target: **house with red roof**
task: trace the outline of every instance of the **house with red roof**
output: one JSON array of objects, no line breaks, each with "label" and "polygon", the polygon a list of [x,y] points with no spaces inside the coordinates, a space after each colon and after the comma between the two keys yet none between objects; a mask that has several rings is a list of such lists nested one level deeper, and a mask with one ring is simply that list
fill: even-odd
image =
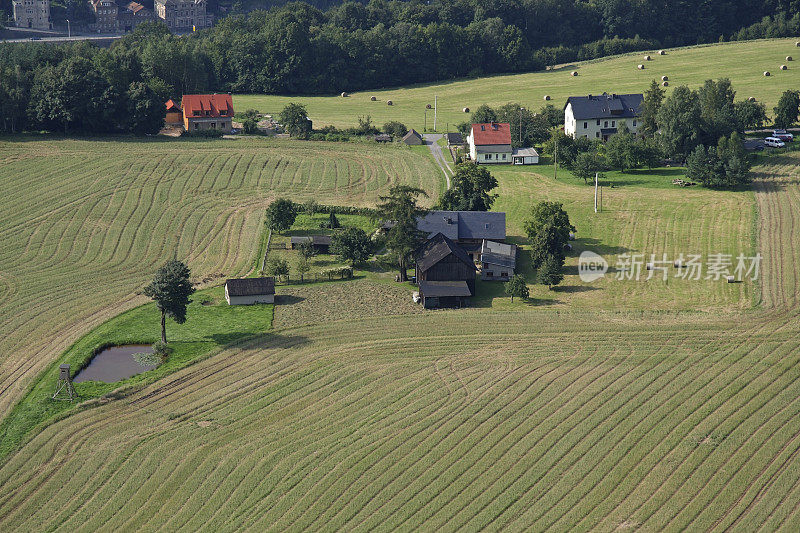
[{"label": "house with red roof", "polygon": [[472,124],[468,139],[471,160],[478,164],[510,164],[512,160],[512,147],[510,127],[510,123],[493,123]]},{"label": "house with red roof", "polygon": [[231,94],[197,94],[195,95],[183,95],[181,103],[184,126],[187,132],[192,132],[206,130],[219,130],[225,133],[231,133],[232,120],[234,113]]}]

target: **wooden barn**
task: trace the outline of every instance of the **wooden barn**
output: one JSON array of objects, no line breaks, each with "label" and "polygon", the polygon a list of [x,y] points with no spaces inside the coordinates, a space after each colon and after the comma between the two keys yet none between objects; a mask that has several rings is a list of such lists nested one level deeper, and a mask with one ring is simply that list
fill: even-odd
[{"label": "wooden barn", "polygon": [[179,126],[183,124],[183,117],[181,108],[171,99],[166,102],[166,109],[165,124],[173,126]]},{"label": "wooden barn", "polygon": [[308,236],[295,236],[290,238],[291,249],[298,249],[300,245],[309,241],[316,252],[322,254],[328,254],[331,243],[331,237],[327,235],[312,235]]},{"label": "wooden barn", "polygon": [[441,307],[461,307],[465,303],[465,299],[475,294],[476,267],[463,248],[440,232],[423,244],[416,254],[416,280],[420,287],[420,295],[426,308]]},{"label": "wooden barn", "polygon": [[247,305],[269,303],[274,303],[275,289],[274,278],[270,277],[257,278],[227,279],[225,285],[225,298],[229,305]]}]

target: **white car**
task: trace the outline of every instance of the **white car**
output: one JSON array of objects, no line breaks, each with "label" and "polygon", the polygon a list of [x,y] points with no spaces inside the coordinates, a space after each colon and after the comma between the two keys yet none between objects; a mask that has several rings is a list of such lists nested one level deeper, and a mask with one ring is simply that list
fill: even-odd
[{"label": "white car", "polygon": [[785,143],[781,140],[775,137],[768,137],[764,139],[764,142],[765,146],[776,148],[781,148],[785,147]]}]

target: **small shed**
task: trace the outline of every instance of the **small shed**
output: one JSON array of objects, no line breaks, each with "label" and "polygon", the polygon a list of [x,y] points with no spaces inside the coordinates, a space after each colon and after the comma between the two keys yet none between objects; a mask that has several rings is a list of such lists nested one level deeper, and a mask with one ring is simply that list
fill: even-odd
[{"label": "small shed", "polygon": [[446,136],[448,146],[461,146],[464,144],[463,135],[459,132],[454,133],[447,133]]},{"label": "small shed", "polygon": [[464,306],[467,300],[471,295],[470,290],[465,281],[424,281],[420,283],[420,296],[422,300],[423,306],[427,309],[449,307],[459,308]]},{"label": "small shed", "polygon": [[165,103],[166,109],[165,124],[173,126],[179,125],[183,125],[183,117],[181,108],[171,98]]},{"label": "small shed", "polygon": [[260,278],[228,279],[225,284],[225,298],[229,305],[245,305],[274,303],[275,285],[273,277],[262,277]]},{"label": "small shed", "polygon": [[417,132],[413,128],[407,132],[407,133],[402,139],[405,144],[410,145],[422,145],[423,143],[422,136]]},{"label": "small shed", "polygon": [[538,164],[539,160],[539,155],[535,148],[530,147],[526,148],[517,148],[512,150],[512,161],[514,165],[523,165]]},{"label": "small shed", "polygon": [[311,235],[309,236],[294,236],[290,238],[291,249],[298,249],[300,245],[307,242],[311,242],[312,247],[319,253],[324,254],[328,254],[331,243],[331,237],[327,235]]},{"label": "small shed", "polygon": [[481,266],[481,279],[489,281],[508,281],[515,273],[517,254],[518,250],[516,245],[484,240],[481,247],[481,254],[480,258]]},{"label": "small shed", "polygon": [[373,137],[376,142],[383,143],[391,142],[393,140],[392,139],[391,135],[387,134],[378,134]]}]

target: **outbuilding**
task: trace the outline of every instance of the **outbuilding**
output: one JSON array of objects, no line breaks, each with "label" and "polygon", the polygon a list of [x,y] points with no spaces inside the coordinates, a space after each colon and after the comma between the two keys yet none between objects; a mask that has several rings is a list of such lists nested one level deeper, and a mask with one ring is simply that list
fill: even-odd
[{"label": "outbuilding", "polygon": [[424,307],[428,309],[446,307],[454,307],[459,308],[464,306],[471,295],[469,288],[465,281],[424,281],[420,283],[420,289],[419,293]]},{"label": "outbuilding", "polygon": [[488,240],[484,240],[482,244],[480,256],[481,268],[481,279],[489,281],[507,281],[513,276],[515,272],[517,253],[518,250],[516,245],[497,242]]},{"label": "outbuilding", "polygon": [[512,154],[512,161],[514,165],[524,165],[539,164],[539,155],[535,148],[530,147],[528,148],[514,148]]},{"label": "outbuilding", "polygon": [[290,243],[291,249],[298,249],[302,243],[310,242],[315,251],[322,254],[328,254],[331,243],[331,237],[327,235],[312,235],[308,236],[294,236],[290,238]]},{"label": "outbuilding", "polygon": [[423,140],[421,135],[413,129],[410,129],[407,133],[402,139],[405,144],[410,145],[423,145]]},{"label": "outbuilding", "polygon": [[264,304],[274,303],[275,285],[273,277],[263,277],[259,278],[227,279],[225,285],[225,298],[229,305],[241,305]]},{"label": "outbuilding", "polygon": [[424,298],[425,293],[422,282],[460,282],[465,284],[468,289],[468,294],[463,296],[470,296],[474,295],[477,268],[464,249],[453,241],[441,233],[437,233],[434,237],[426,241],[415,254],[416,264],[416,278],[421,287],[420,291]]},{"label": "outbuilding", "polygon": [[171,126],[179,126],[183,124],[183,116],[182,111],[179,105],[175,103],[171,98],[166,103],[166,109],[165,124]]}]

